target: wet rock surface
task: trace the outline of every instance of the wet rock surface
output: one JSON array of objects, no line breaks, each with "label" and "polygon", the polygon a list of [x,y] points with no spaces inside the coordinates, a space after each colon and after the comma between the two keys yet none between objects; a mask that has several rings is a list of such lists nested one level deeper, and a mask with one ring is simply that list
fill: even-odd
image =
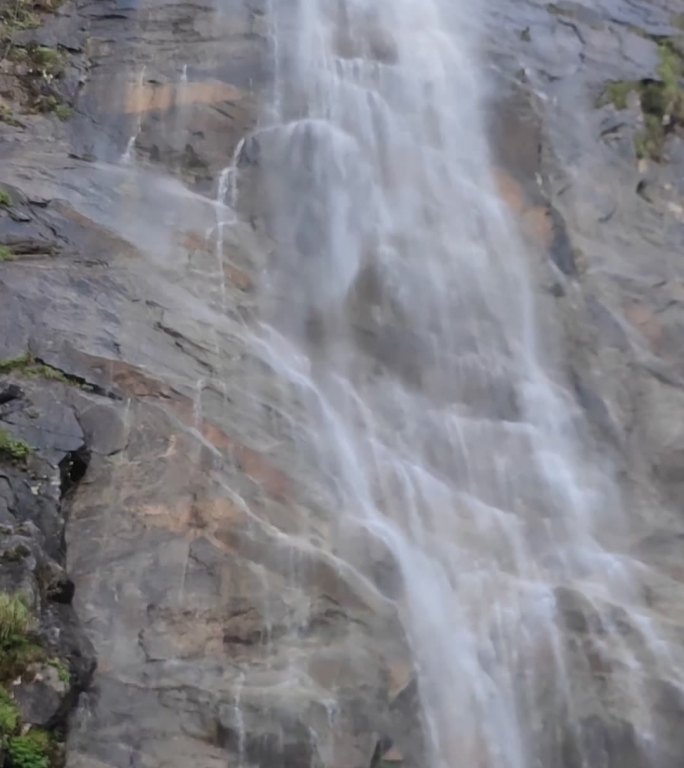
[{"label": "wet rock surface", "polygon": [[[644,562],[644,586],[652,607],[666,616],[674,646],[681,645],[678,569],[655,575],[665,564],[681,560],[682,499],[680,442],[683,350],[677,329],[681,320],[678,300],[673,293],[682,277],[681,248],[684,227],[679,179],[684,135],[674,119],[669,122],[658,154],[643,149],[649,121],[644,93],[629,85],[626,98],[616,98],[615,83],[664,83],[669,76],[663,64],[669,50],[676,51],[675,88],[681,90],[681,7],[669,2],[531,3],[498,6],[491,19],[492,51],[502,81],[492,113],[493,132],[504,172],[522,186],[528,207],[536,199],[559,215],[575,269],[563,269],[550,245],[536,241],[542,264],[537,280],[549,300],[546,314],[559,318],[566,339],[563,349],[550,351],[574,383],[576,398],[588,415],[602,448],[613,457],[623,492],[621,504],[627,517],[640,516],[648,530],[630,542],[631,551]],[[582,680],[604,679],[604,694],[583,704],[583,722],[567,732],[563,766],[580,765],[584,753],[596,766],[676,766],[684,749],[676,729],[670,729],[681,707],[676,689],[666,694],[667,683],[646,656],[642,628],[632,626],[613,609],[596,605],[581,595],[557,595],[574,660],[572,691],[582,690]],[[644,714],[623,708],[627,658],[639,659],[644,690],[662,690],[654,719],[657,731],[646,744],[637,735]],[[513,210],[521,205],[504,194]]]},{"label": "wet rock surface", "polygon": [[64,531],[70,499],[87,465],[88,451],[70,403],[69,385],[53,379],[49,383],[24,376],[25,369],[0,373],[0,586],[4,598],[11,595],[22,602],[30,617],[27,634],[11,630],[6,605],[3,610],[3,636],[0,664],[3,692],[3,742],[11,758],[23,737],[14,732],[13,722],[46,734],[47,748],[57,761],[61,759],[68,720],[81,692],[88,687],[96,664],[94,651],[73,608],[74,584],[65,571]]},{"label": "wet rock surface", "polygon": [[[261,3],[230,1],[218,12],[207,2],[65,2],[20,40],[62,51],[65,69],[50,83],[71,113],[35,110],[34,82],[1,90],[15,118],[0,124],[1,187],[10,197],[0,205],[0,428],[34,450],[27,465],[0,455],[0,588],[30,594],[46,645],[68,662],[71,678],[66,688],[43,668],[15,694],[27,722],[61,728],[70,713],[67,765],[73,768],[254,765],[355,767],[422,764],[416,692],[393,598],[401,593],[390,565],[370,546],[353,572],[336,559],[330,499],[303,495],[306,458],[296,459],[269,390],[270,371],[252,350],[244,322],[254,310],[254,284],[273,247],[258,221],[263,201],[243,190],[240,221],[221,237],[214,200],[219,176],[257,121],[273,73],[267,10]],[[637,91],[618,104],[601,99],[609,83],[662,80],[662,42],[681,40],[677,2],[545,2],[494,3],[490,17],[490,52],[500,80],[491,105],[492,134],[498,151],[499,188],[531,245],[544,318],[563,329],[563,347],[549,352],[570,379],[603,449],[616,460],[626,507],[649,508],[649,530],[629,544],[649,570],[643,581],[653,610],[670,615],[673,635],[682,637],[684,400],[683,307],[684,145],[678,126],[667,132],[661,157],[636,156],[646,119]],[[588,676],[605,675],[605,697],[587,703],[578,732],[564,732],[564,768],[574,768],[583,753],[597,755],[591,768],[644,766],[643,746],[634,741],[636,714],[613,705],[625,677],[607,645],[592,649],[586,632],[604,616],[580,595],[556,595],[578,664],[577,689]],[[675,767],[684,747],[675,726],[658,734],[657,768]],[[377,330],[360,312],[359,327],[373,356],[398,343],[388,328]],[[654,670],[648,683],[659,690],[664,723],[681,718],[681,703]],[[246,177],[258,162],[259,142],[251,139],[234,159]],[[252,416],[254,381],[262,409],[271,413],[268,430]],[[639,655],[638,637],[617,619],[606,634],[622,631]],[[410,337],[400,334],[407,351],[406,380],[415,381]],[[503,383],[502,415],[516,415]]]}]

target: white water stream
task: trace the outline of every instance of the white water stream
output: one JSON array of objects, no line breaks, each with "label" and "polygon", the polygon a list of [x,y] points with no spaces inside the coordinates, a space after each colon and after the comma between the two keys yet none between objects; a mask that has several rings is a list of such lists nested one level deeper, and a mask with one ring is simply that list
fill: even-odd
[{"label": "white water stream", "polygon": [[[276,250],[261,283],[261,322],[255,346],[282,379],[282,410],[304,420],[297,426],[302,455],[315,458],[314,474],[334,499],[339,555],[363,570],[352,543],[360,536],[382,543],[395,562],[402,582],[388,597],[397,600],[417,668],[428,768],[530,768],[563,765],[561,730],[571,734],[583,716],[572,680],[587,658],[569,652],[559,617],[559,596],[583,595],[601,617],[601,643],[632,674],[621,693],[647,754],[652,723],[639,681],[639,661],[604,605],[621,605],[651,648],[657,645],[639,593],[634,562],[620,553],[622,526],[621,501],[608,472],[593,453],[581,412],[541,349],[530,261],[495,186],[483,112],[483,63],[478,56],[478,4],[447,0],[290,0],[273,4],[277,77],[270,121],[258,131],[259,184]],[[588,752],[571,765],[604,766]]]}]

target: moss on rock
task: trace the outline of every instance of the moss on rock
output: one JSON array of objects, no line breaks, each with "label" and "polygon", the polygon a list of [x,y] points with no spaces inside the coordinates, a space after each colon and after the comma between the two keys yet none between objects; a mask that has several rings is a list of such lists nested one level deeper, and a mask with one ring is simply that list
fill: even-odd
[{"label": "moss on rock", "polygon": [[4,458],[19,462],[25,462],[31,456],[33,449],[25,441],[14,439],[5,429],[0,429],[0,458]]},{"label": "moss on rock", "polygon": [[662,162],[666,138],[671,132],[684,125],[684,89],[680,86],[684,73],[684,58],[678,46],[672,40],[664,40],[659,45],[660,62],[658,70],[659,80],[647,79],[639,81],[613,81],[607,84],[598,98],[597,107],[611,104],[618,110],[627,109],[629,93],[638,93],[644,123],[643,127],[635,137],[635,149],[638,158]]}]

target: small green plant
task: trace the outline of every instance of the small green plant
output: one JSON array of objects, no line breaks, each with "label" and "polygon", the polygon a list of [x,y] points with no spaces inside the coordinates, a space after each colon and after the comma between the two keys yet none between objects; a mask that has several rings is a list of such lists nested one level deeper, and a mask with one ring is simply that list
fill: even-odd
[{"label": "small green plant", "polygon": [[63,73],[65,65],[65,58],[62,52],[46,46],[33,46],[26,49],[30,63],[32,68],[38,72],[44,77],[49,78],[58,77]]},{"label": "small green plant", "polygon": [[34,364],[25,369],[24,374],[27,378],[34,379],[42,379],[62,382],[63,383],[67,382],[66,376],[60,371],[43,364]]},{"label": "small green plant", "polygon": [[658,69],[659,80],[647,79],[639,81],[614,81],[607,84],[597,100],[598,107],[611,103],[619,111],[627,108],[629,94],[633,92],[638,94],[644,121],[644,128],[635,136],[635,149],[638,158],[652,160],[658,162],[662,161],[667,135],[677,128],[684,125],[684,90],[680,85],[684,72],[684,57],[673,40],[663,40],[659,46],[660,63]]},{"label": "small green plant", "polygon": [[662,119],[656,115],[646,114],[644,117],[645,128],[635,137],[635,148],[638,159],[650,159],[656,161],[661,161],[666,134]]},{"label": "small green plant", "polygon": [[64,104],[58,104],[53,111],[57,118],[63,122],[69,120],[73,114],[73,110],[68,105]]},{"label": "small green plant", "polygon": [[13,201],[11,195],[5,190],[0,188],[0,206],[10,207]]},{"label": "small green plant", "polygon": [[69,684],[70,680],[70,673],[68,665],[61,659],[57,658],[53,658],[48,660],[48,664],[56,670],[58,675],[59,680],[63,683]]},{"label": "small green plant", "polygon": [[661,62],[659,68],[659,74],[662,79],[664,110],[665,114],[679,121],[684,121],[684,93],[680,86],[680,81],[684,73],[684,62],[680,52],[671,41],[665,41],[659,46]]},{"label": "small green plant", "polygon": [[0,262],[7,262],[15,260],[15,255],[11,248],[7,247],[9,246],[0,245]]},{"label": "small green plant", "polygon": [[36,360],[29,352],[19,357],[0,361],[0,375],[14,372],[19,373],[26,378],[31,379],[40,379],[56,381],[67,383],[68,379],[65,374],[58,370]]},{"label": "small green plant", "polygon": [[19,712],[16,703],[11,699],[9,695],[4,689],[0,688],[0,739],[4,740],[6,736],[16,731],[20,718]]},{"label": "small green plant", "polygon": [[26,644],[30,633],[34,625],[34,619],[23,598],[19,595],[14,595],[4,592],[0,592],[0,650],[15,649]]},{"label": "small green plant", "polygon": [[10,43],[15,32],[27,29],[36,28],[39,24],[39,19],[32,10],[32,3],[27,0],[15,0],[15,2],[7,2],[0,6],[0,42]]},{"label": "small green plant", "polygon": [[29,666],[36,663],[44,663],[46,659],[46,653],[43,648],[27,639],[26,639],[15,647],[8,649],[4,649],[0,648],[0,683],[9,684],[28,669]]},{"label": "small green plant", "polygon": [[12,109],[6,104],[0,102],[0,122],[5,124],[16,127],[21,127],[21,122],[15,118]]},{"label": "small green plant", "polygon": [[[24,462],[29,458],[33,451],[31,447],[25,441],[14,439],[6,430],[0,429],[0,457],[4,457],[19,462]],[[1,618],[2,605],[0,602],[0,616]]]},{"label": "small green plant", "polygon": [[639,83],[631,81],[614,81],[607,84],[598,100],[597,106],[600,107],[610,103],[618,110],[623,110],[627,108],[629,94],[639,88]]},{"label": "small green plant", "polygon": [[46,731],[39,729],[33,729],[24,735],[11,737],[8,742],[8,752],[13,768],[50,768],[50,755],[52,748],[50,736]]},{"label": "small green plant", "polygon": [[11,358],[0,361],[0,374],[5,374],[16,370],[20,370],[31,364],[32,360],[31,354],[27,353],[16,358]]}]

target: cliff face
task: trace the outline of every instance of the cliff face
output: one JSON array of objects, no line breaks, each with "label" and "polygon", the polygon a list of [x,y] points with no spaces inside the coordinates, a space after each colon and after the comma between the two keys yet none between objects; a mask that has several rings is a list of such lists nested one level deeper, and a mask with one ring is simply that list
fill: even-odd
[{"label": "cliff face", "polygon": [[[0,507],[4,553],[21,544],[31,555],[0,556],[0,585],[9,592],[27,586],[45,636],[71,666],[71,683],[48,726],[60,729],[70,711],[66,762],[72,768],[248,765],[353,768],[393,763],[422,764],[421,728],[412,658],[399,618],[401,584],[391,555],[374,542],[353,542],[354,568],[341,559],[329,495],[312,480],[306,456],[296,455],[293,427],[279,411],[273,372],[256,353],[248,328],[256,316],[255,286],[274,246],[261,224],[265,201],[257,183],[260,146],[249,134],[270,103],[275,73],[269,4],[263,0],[227,0],[221,4],[149,0],[70,1],[25,7],[39,24],[5,20],[5,51],[0,70],[0,189],[0,365],[0,430],[35,449],[29,460],[0,449]],[[543,320],[555,329],[549,356],[567,379],[622,487],[622,514],[636,521],[624,546],[644,564],[642,585],[647,610],[659,617],[675,645],[684,631],[683,536],[684,376],[681,327],[684,271],[679,255],[684,234],[683,39],[676,1],[492,2],[488,20],[488,55],[494,71],[488,111],[500,190],[529,243]],[[567,642],[579,659],[572,686],[600,691],[583,702],[578,733],[561,732],[563,768],[582,766],[580,754],[593,754],[592,768],[647,765],[634,744],[638,713],[620,708],[620,692],[631,680],[610,647],[593,645],[600,616],[611,610],[570,591],[558,596]],[[655,707],[653,767],[679,766],[684,745],[677,728],[684,702],[644,648],[638,629],[614,610]],[[223,203],[232,195],[241,177],[238,219],[215,200],[220,185]],[[382,343],[369,345],[382,362]]]}]

